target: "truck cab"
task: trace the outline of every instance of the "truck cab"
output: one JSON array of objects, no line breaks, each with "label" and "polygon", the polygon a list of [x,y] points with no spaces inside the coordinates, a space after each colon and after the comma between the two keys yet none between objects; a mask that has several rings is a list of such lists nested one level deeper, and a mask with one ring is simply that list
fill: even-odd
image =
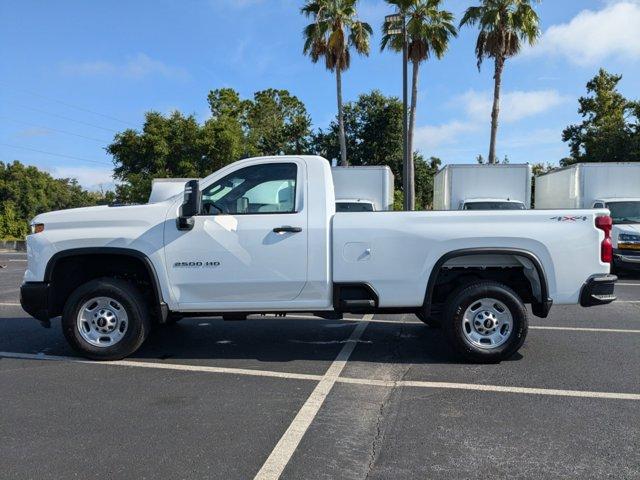
[{"label": "truck cab", "polygon": [[522,201],[507,199],[485,198],[475,198],[473,199],[466,199],[460,203],[460,210],[527,210],[525,205]]},{"label": "truck cab", "polygon": [[370,200],[357,198],[358,199],[336,199],[336,213],[353,212],[372,212],[376,211],[375,204],[374,202]]}]

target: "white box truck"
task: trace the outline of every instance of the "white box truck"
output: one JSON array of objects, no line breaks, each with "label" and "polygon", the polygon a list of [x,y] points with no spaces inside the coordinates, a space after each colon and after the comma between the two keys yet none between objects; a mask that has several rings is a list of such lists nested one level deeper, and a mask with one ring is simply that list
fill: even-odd
[{"label": "white box truck", "polygon": [[612,239],[614,250],[614,266],[620,269],[631,269],[640,270],[640,163],[613,163],[593,163],[577,164],[564,168],[560,168],[536,177],[535,202],[535,209],[577,208],[609,208],[613,221]]},{"label": "white box truck", "polygon": [[186,182],[193,180],[189,178],[158,178],[152,180],[152,188],[148,202],[149,203],[155,203],[163,201],[172,197],[183,193]]},{"label": "white box truck", "polygon": [[333,179],[337,212],[387,211],[393,209],[394,193],[394,177],[389,166],[355,166],[353,167],[332,167],[331,171]]},{"label": "white box truck", "polygon": [[450,164],[442,168],[434,178],[434,193],[433,210],[508,210],[529,209],[531,205],[531,189],[532,169],[529,164],[501,164],[495,165],[461,164]]}]

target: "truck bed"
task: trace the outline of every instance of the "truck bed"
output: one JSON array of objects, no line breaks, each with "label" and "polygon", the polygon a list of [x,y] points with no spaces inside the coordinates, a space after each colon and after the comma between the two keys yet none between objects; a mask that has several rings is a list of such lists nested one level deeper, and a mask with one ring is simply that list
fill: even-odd
[{"label": "truck bed", "polygon": [[[550,297],[555,304],[577,304],[581,285],[592,274],[609,272],[609,264],[600,261],[599,245],[605,234],[595,226],[595,216],[608,214],[607,209],[597,210],[585,210],[426,212],[388,212],[336,214],[333,218],[333,276],[335,284],[366,283],[376,292],[381,309],[421,304],[430,273],[442,257],[449,252],[487,249],[511,251],[522,249],[535,255],[544,267]],[[484,266],[504,267],[512,260],[503,255],[493,255],[491,259],[483,258]],[[469,256],[471,264],[456,259],[455,268],[471,266],[474,261]]]}]

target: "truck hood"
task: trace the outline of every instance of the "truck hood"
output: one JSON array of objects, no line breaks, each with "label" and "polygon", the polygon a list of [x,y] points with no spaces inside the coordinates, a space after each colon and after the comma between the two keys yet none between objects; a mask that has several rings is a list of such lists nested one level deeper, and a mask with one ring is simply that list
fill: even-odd
[{"label": "truck hood", "polygon": [[618,224],[613,226],[614,230],[619,234],[625,234],[640,235],[640,224]]},{"label": "truck hood", "polygon": [[45,232],[55,229],[118,226],[140,226],[152,224],[164,220],[167,210],[172,202],[167,201],[154,204],[118,206],[96,206],[54,211],[37,215],[31,222],[45,224]]}]

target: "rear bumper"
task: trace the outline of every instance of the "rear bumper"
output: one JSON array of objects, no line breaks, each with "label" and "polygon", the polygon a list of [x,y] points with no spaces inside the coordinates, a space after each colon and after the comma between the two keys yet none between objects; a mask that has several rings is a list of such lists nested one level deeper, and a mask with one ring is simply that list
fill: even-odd
[{"label": "rear bumper", "polygon": [[48,322],[50,318],[50,290],[48,282],[24,282],[20,289],[20,302],[23,309],[30,315],[42,322]]},{"label": "rear bumper", "polygon": [[614,275],[606,274],[592,275],[585,283],[582,288],[580,298],[580,306],[587,307],[607,304],[616,300],[616,297],[614,293],[615,283],[618,278]]}]

